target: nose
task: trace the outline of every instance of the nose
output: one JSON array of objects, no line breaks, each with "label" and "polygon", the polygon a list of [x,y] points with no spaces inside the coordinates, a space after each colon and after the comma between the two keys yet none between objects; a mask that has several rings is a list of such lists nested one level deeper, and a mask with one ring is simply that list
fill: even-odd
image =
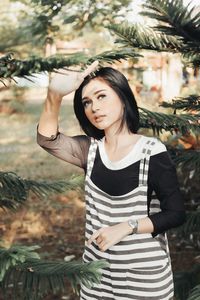
[{"label": "nose", "polygon": [[98,111],[99,109],[98,103],[94,103],[93,101],[92,108],[92,112],[94,113]]}]

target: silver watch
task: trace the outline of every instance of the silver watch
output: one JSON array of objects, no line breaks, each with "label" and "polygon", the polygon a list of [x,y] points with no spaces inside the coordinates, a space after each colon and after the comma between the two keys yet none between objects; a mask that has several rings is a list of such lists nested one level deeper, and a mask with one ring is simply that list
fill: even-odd
[{"label": "silver watch", "polygon": [[131,219],[127,221],[129,222],[128,223],[131,228],[132,228],[132,232],[133,234],[137,233],[138,229],[138,221],[136,220]]}]

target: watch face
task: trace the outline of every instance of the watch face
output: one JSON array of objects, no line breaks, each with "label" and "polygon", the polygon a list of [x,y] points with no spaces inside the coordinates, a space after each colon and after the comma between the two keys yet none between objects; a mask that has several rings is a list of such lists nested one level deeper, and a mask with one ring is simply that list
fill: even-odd
[{"label": "watch face", "polygon": [[135,220],[129,220],[129,223],[131,227],[135,228],[137,223]]},{"label": "watch face", "polygon": [[138,224],[137,220],[130,220],[128,221],[129,225],[133,228],[133,233],[136,233],[137,232]]}]

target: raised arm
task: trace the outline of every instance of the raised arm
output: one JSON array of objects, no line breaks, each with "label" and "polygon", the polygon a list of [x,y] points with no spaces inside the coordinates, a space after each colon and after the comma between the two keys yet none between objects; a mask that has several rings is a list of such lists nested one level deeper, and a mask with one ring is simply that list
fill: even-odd
[{"label": "raised arm", "polygon": [[98,61],[93,62],[85,71],[81,72],[76,72],[61,70],[53,77],[49,85],[46,101],[45,102],[43,111],[40,118],[39,123],[38,129],[39,133],[47,137],[50,137],[56,135],[58,127],[58,119],[61,102],[63,97],[69,94],[74,91],[80,86],[83,81],[85,77],[95,70],[98,64]]},{"label": "raised arm", "polygon": [[90,138],[84,135],[71,137],[67,136],[62,133],[58,132],[58,120],[59,112],[62,100],[64,96],[69,94],[78,88],[83,81],[85,76],[89,75],[93,71],[94,71],[98,64],[97,60],[91,65],[83,72],[68,72],[64,70],[60,70],[53,78],[51,81],[48,89],[47,96],[41,116],[39,122],[37,137],[37,141],[40,146],[51,154],[59,158],[82,168],[86,168],[87,155],[90,143]]}]

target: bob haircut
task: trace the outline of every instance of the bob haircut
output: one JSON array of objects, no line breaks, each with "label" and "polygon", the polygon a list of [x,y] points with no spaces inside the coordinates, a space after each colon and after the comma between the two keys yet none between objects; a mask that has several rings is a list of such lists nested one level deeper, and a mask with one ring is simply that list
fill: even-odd
[{"label": "bob haircut", "polygon": [[116,93],[119,97],[121,101],[124,105],[124,111],[121,124],[119,130],[121,130],[125,124],[127,126],[129,131],[133,133],[137,133],[139,126],[139,114],[137,104],[134,96],[132,91],[126,78],[122,73],[117,70],[110,67],[105,67],[98,70],[87,76],[79,87],[76,91],[74,97],[74,111],[77,118],[82,129],[87,135],[96,139],[101,139],[105,135],[103,130],[101,130],[92,125],[86,116],[82,102],[82,90],[91,80],[96,79],[102,80],[110,86]]}]

